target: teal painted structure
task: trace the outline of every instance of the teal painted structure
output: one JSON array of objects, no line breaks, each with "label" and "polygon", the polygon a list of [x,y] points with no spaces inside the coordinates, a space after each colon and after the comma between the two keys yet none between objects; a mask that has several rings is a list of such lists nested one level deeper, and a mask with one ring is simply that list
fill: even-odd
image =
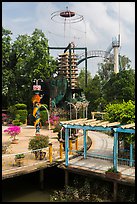
[{"label": "teal painted structure", "polygon": [[[87,137],[86,132],[87,130],[96,131],[110,131],[114,133],[114,138],[113,155],[113,166],[117,172],[118,160],[118,133],[122,132],[127,133],[133,134],[135,133],[135,129],[124,129],[122,128],[118,125],[114,127],[110,127],[94,126],[82,125],[78,125],[72,124],[74,125],[68,124],[59,123],[65,128],[65,165],[68,166],[69,164],[69,159],[68,155],[69,151],[69,129],[81,129],[83,130],[84,140],[83,144],[84,148],[84,159],[87,158]],[[130,166],[132,166],[133,162],[133,146],[131,142],[130,147]],[[68,122],[69,124],[69,121]]]}]

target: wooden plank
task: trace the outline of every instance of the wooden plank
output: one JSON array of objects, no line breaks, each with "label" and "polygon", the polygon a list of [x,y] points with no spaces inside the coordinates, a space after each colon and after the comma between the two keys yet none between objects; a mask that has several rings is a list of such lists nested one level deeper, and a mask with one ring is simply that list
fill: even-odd
[{"label": "wooden plank", "polygon": [[127,129],[135,127],[135,123],[131,123],[131,124],[122,125],[121,128],[125,129],[126,127]]},{"label": "wooden plank", "polygon": [[114,122],[107,124],[108,127],[118,125],[120,125],[120,122]]}]

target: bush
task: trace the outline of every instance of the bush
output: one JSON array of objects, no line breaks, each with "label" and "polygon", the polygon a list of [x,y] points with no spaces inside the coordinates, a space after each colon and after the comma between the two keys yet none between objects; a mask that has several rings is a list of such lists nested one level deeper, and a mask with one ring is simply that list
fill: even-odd
[{"label": "bush", "polygon": [[48,146],[49,142],[49,137],[47,136],[40,135],[38,136],[34,136],[31,140],[30,138],[28,149],[31,150],[35,150],[44,148]]},{"label": "bush", "polygon": [[20,122],[24,124],[25,123],[26,123],[28,112],[27,110],[16,110],[16,119],[18,114],[19,116],[19,118]]},{"label": "bush", "polygon": [[46,110],[41,110],[40,113],[41,122],[44,127],[45,123],[48,119],[48,115]]},{"label": "bush", "polygon": [[19,119],[16,119],[12,121],[12,124],[16,126],[18,126],[22,125],[22,121],[21,123]]},{"label": "bush", "polygon": [[60,132],[60,131],[62,127],[61,125],[57,124],[53,130],[53,132]]},{"label": "bush", "polygon": [[15,159],[18,159],[26,157],[25,156],[23,153],[21,154],[17,154],[15,155]]},{"label": "bush", "polygon": [[22,104],[18,103],[19,104],[15,104],[15,108],[18,110],[26,110],[27,109],[27,105],[26,104]]},{"label": "bush", "polygon": [[105,109],[106,115],[105,113],[104,119],[109,121],[112,122],[118,121],[119,122],[122,124],[127,124],[135,122],[135,105],[133,101],[129,100],[128,102],[123,101],[123,103],[112,104],[108,104]]},{"label": "bush", "polygon": [[27,118],[28,112],[26,109],[27,109],[27,105],[25,104],[17,104],[10,106],[8,109],[8,110],[12,118],[12,120],[20,120],[21,123],[25,123]]}]

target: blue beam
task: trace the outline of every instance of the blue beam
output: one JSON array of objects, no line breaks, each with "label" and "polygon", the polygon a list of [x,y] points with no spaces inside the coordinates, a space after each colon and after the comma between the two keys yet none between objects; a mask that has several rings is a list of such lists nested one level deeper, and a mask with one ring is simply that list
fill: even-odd
[{"label": "blue beam", "polygon": [[69,129],[67,128],[65,128],[65,165],[68,166],[68,157],[69,145],[69,141],[68,143],[69,137]]},{"label": "blue beam", "polygon": [[134,134],[135,133],[135,129],[129,129],[117,128],[113,128],[114,132],[120,132]]},{"label": "blue beam", "polygon": [[86,130],[84,128],[83,132],[84,138],[84,160],[87,156],[87,143]]},{"label": "blue beam", "polygon": [[130,164],[131,168],[133,164],[133,145],[134,144],[130,143]]},{"label": "blue beam", "polygon": [[118,152],[118,133],[116,132],[114,132],[114,140],[113,153],[113,166],[116,171],[117,171],[117,166]]}]

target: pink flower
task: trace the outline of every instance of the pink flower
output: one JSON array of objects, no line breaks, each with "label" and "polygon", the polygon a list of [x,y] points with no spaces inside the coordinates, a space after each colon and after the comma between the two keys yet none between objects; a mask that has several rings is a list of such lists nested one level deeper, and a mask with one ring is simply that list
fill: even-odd
[{"label": "pink flower", "polygon": [[21,130],[20,126],[17,126],[11,125],[6,129],[3,131],[6,132],[12,137],[13,137],[17,135],[21,132]]},{"label": "pink flower", "polygon": [[[51,115],[49,119],[51,125],[52,124],[53,125],[59,122],[59,116],[53,115]],[[47,119],[46,124],[48,124],[49,123]]]}]

